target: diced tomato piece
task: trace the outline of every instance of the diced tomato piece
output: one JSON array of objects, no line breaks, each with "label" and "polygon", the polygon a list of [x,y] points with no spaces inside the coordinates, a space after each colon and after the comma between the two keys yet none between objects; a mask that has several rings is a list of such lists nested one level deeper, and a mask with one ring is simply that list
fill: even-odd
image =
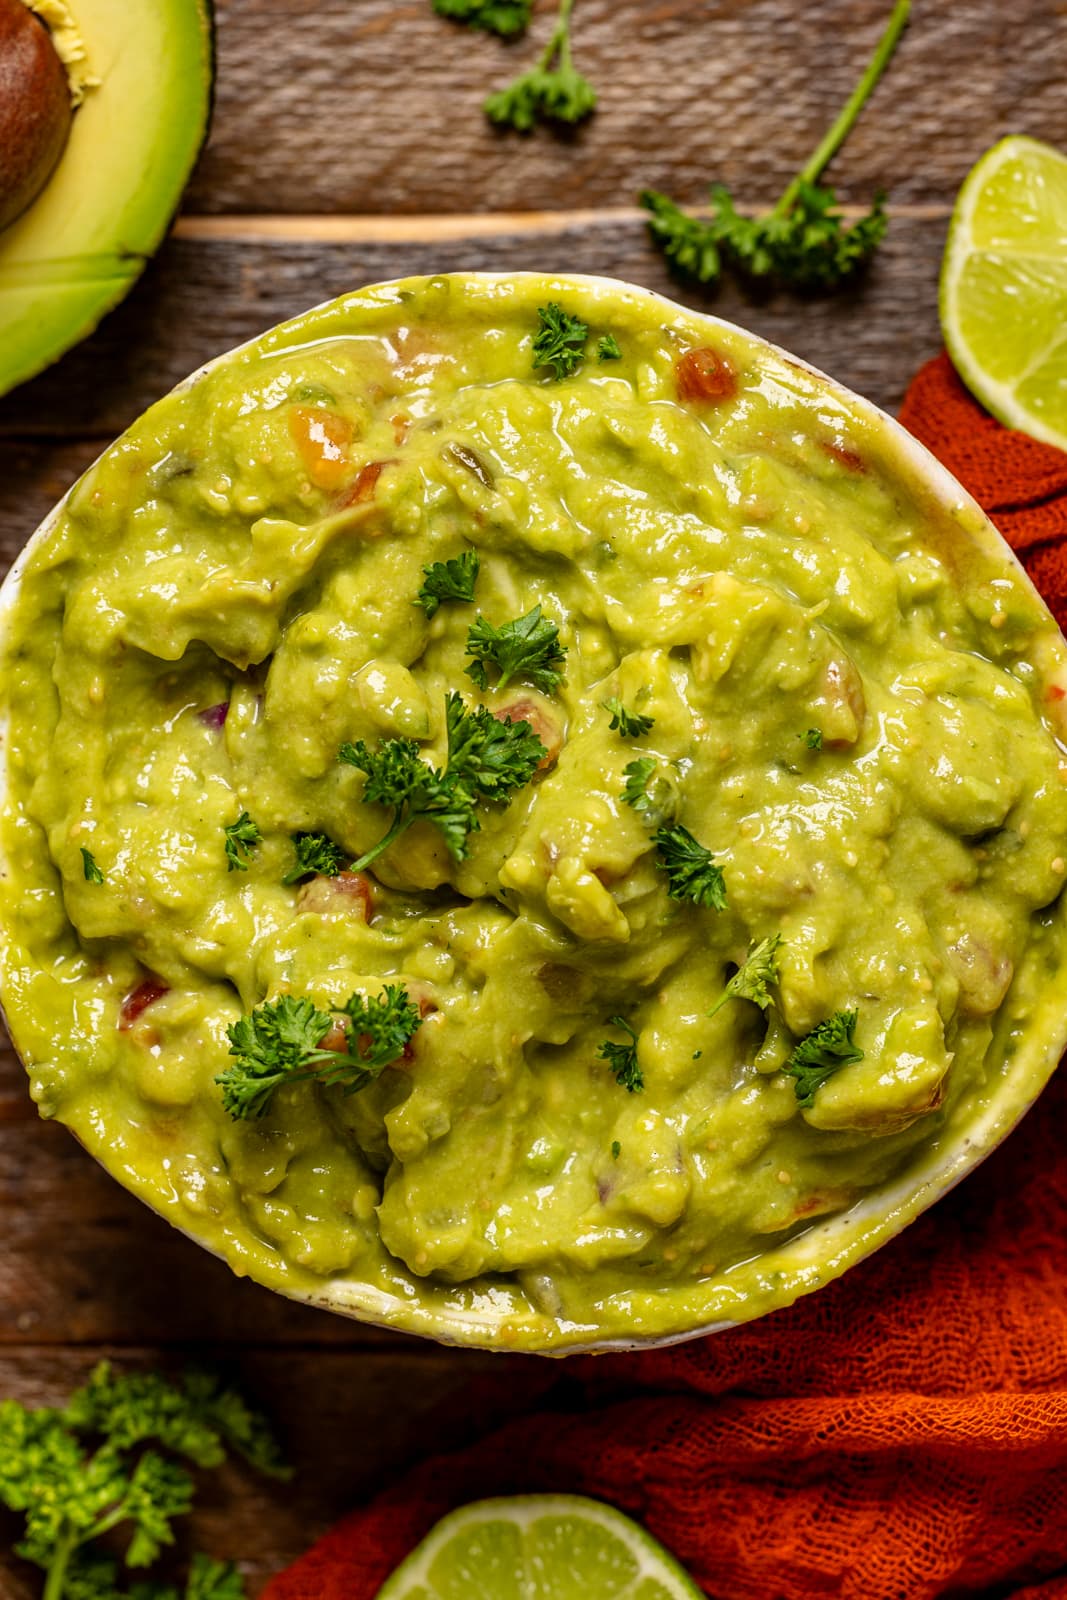
[{"label": "diced tomato piece", "polygon": [[685,353],[675,364],[676,383],[678,398],[684,402],[711,403],[719,404],[732,400],[738,392],[738,382],[736,372],[730,361],[711,346],[693,349]]},{"label": "diced tomato piece", "polygon": [[858,452],[839,440],[829,440],[823,439],[818,441],[820,447],[826,455],[848,471],[856,475],[865,475],[867,468],[865,462]]},{"label": "diced tomato piece", "polygon": [[118,1025],[121,1032],[131,1029],[143,1012],[157,1000],[169,992],[169,986],[155,974],[149,974],[139,985],[125,996],[121,1004]]},{"label": "diced tomato piece", "polygon": [[411,416],[404,413],[397,413],[390,418],[394,434],[394,441],[397,446],[402,446],[406,441],[412,422]]},{"label": "diced tomato piece", "polygon": [[364,873],[345,871],[333,876],[316,876],[301,889],[297,903],[298,913],[307,912],[330,916],[356,917],[365,922],[371,921],[374,905],[374,897],[371,883]]},{"label": "diced tomato piece", "polygon": [[374,498],[378,480],[385,466],[389,465],[389,461],[377,461],[366,464],[362,467],[349,487],[342,500],[343,507],[366,503]]},{"label": "diced tomato piece", "polygon": [[345,483],[350,467],[348,449],[352,442],[353,432],[351,423],[343,417],[320,408],[296,406],[291,409],[289,419],[290,433],[299,450],[312,483],[325,490],[337,490]]},{"label": "diced tomato piece", "polygon": [[507,706],[496,709],[493,714],[497,720],[513,723],[523,721],[527,722],[545,747],[546,754],[538,764],[538,771],[543,771],[555,763],[562,747],[563,739],[562,732],[557,722],[545,712],[540,703],[528,697],[520,697]]}]

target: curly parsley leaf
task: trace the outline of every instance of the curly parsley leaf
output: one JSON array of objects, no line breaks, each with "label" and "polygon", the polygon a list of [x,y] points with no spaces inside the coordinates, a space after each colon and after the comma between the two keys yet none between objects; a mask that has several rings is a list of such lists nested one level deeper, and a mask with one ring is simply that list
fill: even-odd
[{"label": "curly parsley leaf", "polygon": [[765,1010],[773,1003],[768,985],[777,981],[779,976],[778,953],[783,943],[782,935],[775,933],[754,945],[742,965],[728,982],[722,994],[706,1015],[713,1016],[732,998],[747,999]]},{"label": "curly parsley leaf", "polygon": [[573,65],[570,20],[574,0],[561,0],[556,23],[548,43],[534,66],[504,89],[490,96],[484,103],[485,114],[493,123],[525,133],[531,131],[538,119],[575,125],[588,117],[596,107],[597,95],[591,84]]},{"label": "curly parsley leaf", "polygon": [[805,742],[808,749],[817,751],[822,749],[823,741],[823,736],[821,730],[817,728],[809,728],[804,735]]},{"label": "curly parsley leaf", "polygon": [[469,708],[455,691],[446,697],[447,763],[441,770],[420,759],[419,746],[409,739],[384,740],[373,753],[363,741],[341,745],[339,759],[367,774],[363,800],[393,806],[393,821],[381,839],[353,864],[353,870],[363,870],[418,819],[430,820],[439,830],[455,860],[464,860],[468,852],[468,835],[481,829],[476,810],[477,802],[504,803],[513,792],[527,784],[548,752],[527,721],[498,720],[485,706]]},{"label": "curly parsley leaf", "polygon": [[598,361],[602,363],[622,359],[622,351],[615,336],[611,332],[600,337],[597,347]]},{"label": "curly parsley leaf", "polygon": [[551,302],[538,308],[539,328],[533,342],[533,370],[551,367],[556,382],[572,376],[583,364],[585,348],[590,330],[587,324],[564,310],[557,303]]},{"label": "curly parsley leaf", "polygon": [[423,566],[424,581],[418,592],[416,603],[422,606],[428,618],[432,618],[443,601],[469,602],[473,600],[475,586],[480,570],[480,558],[477,550],[466,550],[456,557]]},{"label": "curly parsley leaf", "polygon": [[720,911],[726,909],[727,899],[724,875],[721,869],[713,863],[713,854],[698,842],[685,826],[675,824],[659,828],[654,838],[661,864],[668,875],[668,893],[671,898],[690,901],[699,906],[708,906]]},{"label": "curly parsley leaf", "polygon": [[247,811],[243,811],[237,820],[224,828],[225,852],[229,871],[237,870],[246,871],[252,851],[262,842],[262,833]]},{"label": "curly parsley leaf", "polygon": [[533,7],[533,0],[432,0],[433,9],[439,16],[486,30],[507,38],[515,37],[524,32],[529,23]]},{"label": "curly parsley leaf", "polygon": [[911,0],[896,0],[888,25],[856,89],[801,172],[793,179],[769,214],[749,218],[738,211],[728,190],[720,184],[711,185],[711,217],[704,221],[691,216],[660,191],[644,190],[639,201],[649,213],[649,232],[676,270],[705,284],[716,281],[727,263],[754,279],[772,278],[802,289],[831,289],[849,277],[872,255],[886,234],[887,224],[883,195],[877,195],[869,212],[848,227],[837,208],[834,190],[817,181],[846,139],[869,96],[885,70],[908,21]]},{"label": "curly parsley leaf", "polygon": [[319,1010],[309,998],[287,995],[262,1003],[227,1029],[233,1063],[214,1079],[222,1090],[224,1108],[234,1120],[254,1120],[268,1113],[275,1091],[284,1084],[314,1079],[327,1087],[340,1086],[346,1095],[356,1092],[379,1077],[386,1067],[399,1058],[421,1023],[421,1015],[403,985],[386,985],[377,998],[354,993],[337,1012],[348,1020],[343,1049],[322,1049],[322,1040],[336,1026],[333,1014]]},{"label": "curly parsley leaf", "polygon": [[326,834],[305,832],[291,835],[296,854],[295,864],[281,880],[284,885],[293,885],[312,875],[335,876],[345,869],[349,855]]},{"label": "curly parsley leaf", "polygon": [[625,1032],[629,1037],[629,1042],[622,1044],[607,1040],[602,1041],[597,1052],[597,1057],[608,1062],[617,1082],[631,1093],[640,1092],[644,1087],[644,1076],[637,1057],[637,1044],[638,1034],[624,1017],[616,1015],[608,1019],[611,1025]]},{"label": "curly parsley leaf", "polygon": [[86,881],[98,885],[103,884],[105,880],[104,874],[90,851],[85,847],[80,847],[83,867],[83,874]]},{"label": "curly parsley leaf", "polygon": [[798,1043],[783,1071],[793,1077],[796,1097],[801,1107],[810,1108],[814,1102],[814,1095],[824,1082],[842,1067],[864,1059],[864,1051],[854,1044],[853,1037],[858,1015],[856,1010],[836,1011],[831,1017],[822,1022]]},{"label": "curly parsley leaf", "polygon": [[237,1568],[232,1562],[217,1561],[199,1552],[193,1555],[184,1600],[245,1600],[245,1588]]},{"label": "curly parsley leaf", "polygon": [[[189,1377],[180,1386],[152,1373],[117,1375],[103,1362],[63,1409],[27,1410],[13,1400],[0,1403],[0,1502],[24,1517],[24,1533],[17,1552],[45,1570],[45,1596],[75,1600],[179,1600],[176,1589],[147,1580],[119,1588],[119,1562],[94,1542],[120,1526],[129,1532],[123,1560],[127,1567],[148,1566],[174,1539],[173,1522],[190,1509],[194,1485],[190,1474],[162,1450],[185,1456],[201,1465],[218,1465],[224,1458],[223,1432],[204,1408],[202,1392]],[[194,1556],[184,1600],[236,1600],[243,1594],[229,1565]],[[267,1423],[240,1401],[248,1418],[269,1438]],[[239,1397],[212,1379],[211,1392]],[[271,1442],[272,1458],[277,1461],[277,1447]]]},{"label": "curly parsley leaf", "polygon": [[649,782],[656,769],[657,763],[651,756],[630,761],[624,769],[626,783],[619,797],[638,813],[646,811],[653,805],[648,789]]},{"label": "curly parsley leaf", "polygon": [[488,688],[487,664],[496,667],[499,673],[496,688],[504,688],[513,678],[521,677],[545,693],[551,693],[562,683],[566,649],[559,640],[558,626],[542,616],[539,604],[526,615],[496,627],[480,614],[468,633],[467,652],[473,659],[465,671],[482,691]]},{"label": "curly parsley leaf", "polygon": [[654,718],[629,712],[618,697],[613,697],[602,703],[602,708],[610,713],[609,727],[611,731],[619,731],[624,738],[635,739],[648,734],[654,725]]}]

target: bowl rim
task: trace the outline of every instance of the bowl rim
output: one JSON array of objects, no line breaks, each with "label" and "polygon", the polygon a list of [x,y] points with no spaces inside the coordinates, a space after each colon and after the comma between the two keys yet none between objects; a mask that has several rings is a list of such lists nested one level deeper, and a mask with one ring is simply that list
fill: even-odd
[{"label": "bowl rim", "polygon": [[[977,1167],[1015,1127],[1041,1093],[1067,1046],[1067,1004],[1055,1008],[1047,1002],[1035,1010],[1044,1028],[1031,1027],[981,1117],[942,1152],[935,1141],[891,1183],[868,1192],[845,1211],[815,1219],[808,1228],[759,1258],[790,1257],[776,1296],[752,1316],[717,1317],[664,1333],[618,1337],[599,1336],[592,1325],[569,1324],[538,1314],[564,1332],[558,1340],[539,1346],[503,1335],[511,1316],[484,1306],[476,1310],[427,1308],[353,1277],[335,1276],[318,1289],[272,1284],[261,1285],[289,1298],[375,1326],[420,1335],[442,1344],[552,1356],[635,1351],[667,1347],[737,1327],[778,1310],[831,1281],[879,1249]],[[204,362],[159,398],[183,393],[220,365],[228,364],[290,325],[342,304],[357,304],[436,276],[484,288],[536,280],[549,293],[567,294],[568,289],[628,297],[770,352],[776,359],[816,379],[852,414],[863,418],[892,449],[896,460],[944,511],[967,514],[966,534],[998,563],[1007,558],[1046,613],[1048,609],[1019,560],[979,504],[938,459],[891,415],[810,363],[751,330],[709,312],[698,311],[656,291],[605,274],[459,271],[380,280],[326,300],[266,329]],[[28,562],[56,526],[76,485],[100,460],[97,456],[30,535],[0,587],[0,649],[2,653]],[[100,1151],[89,1152],[113,1177],[200,1247],[226,1261],[226,1253],[204,1242],[189,1225],[173,1220],[146,1181],[133,1182],[112,1172]],[[0,805],[6,804],[9,714],[4,687],[0,682]],[[1067,689],[1067,643],[1056,630],[1056,662],[1041,681]],[[1046,997],[1067,981],[1067,931],[1058,962],[1045,987]],[[8,939],[0,925],[0,987],[3,981]],[[1020,1079],[1027,1087],[1020,1098],[1007,1092]],[[1059,1011],[1059,1029],[1045,1018],[1054,1008]],[[0,852],[0,879],[8,874]],[[9,1026],[14,1052],[22,1058]]]}]

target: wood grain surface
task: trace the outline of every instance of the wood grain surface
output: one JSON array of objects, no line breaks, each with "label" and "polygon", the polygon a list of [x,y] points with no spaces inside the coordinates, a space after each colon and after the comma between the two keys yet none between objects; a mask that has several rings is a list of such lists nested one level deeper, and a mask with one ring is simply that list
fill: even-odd
[{"label": "wood grain surface", "polygon": [[[699,204],[708,180],[723,179],[753,206],[775,199],[850,89],[888,10],[887,0],[577,0],[575,40],[578,61],[602,92],[599,115],[576,135],[498,135],[482,119],[480,100],[533,54],[554,6],[539,0],[532,39],[510,46],[435,19],[427,0],[217,0],[219,85],[214,129],[175,232],[127,302],[61,364],[0,403],[0,554],[5,564],[76,475],[146,405],[201,361],[322,299],[369,280],[452,268],[578,270],[619,274],[736,320],[792,349],[892,410],[916,366],[939,347],[935,286],[947,219],[958,183],[977,155],[1000,133],[1020,130],[1067,146],[1062,64],[1067,57],[1067,7],[1058,0],[913,0],[913,23],[889,75],[831,174],[844,200],[864,205],[878,186],[891,190],[891,234],[866,278],[841,296],[804,298],[781,292],[754,297],[731,283],[713,296],[673,283],[647,239],[634,196],[650,184]],[[266,1485],[234,1467],[217,1476],[193,1522],[199,1544],[240,1560],[251,1593],[344,1511],[422,1453],[458,1442],[471,1422],[468,1379],[504,1375],[498,1399],[530,1382],[531,1362],[444,1350],[311,1311],[239,1280],[113,1184],[60,1127],[39,1122],[10,1049],[0,1054],[0,1393],[35,1403],[58,1401],[100,1358],[178,1366],[189,1356],[218,1358],[270,1406],[299,1470],[294,1486]],[[0,1552],[0,1600],[30,1600],[40,1589],[24,1564]],[[0,1546],[8,1547],[14,1519],[0,1520]]]}]

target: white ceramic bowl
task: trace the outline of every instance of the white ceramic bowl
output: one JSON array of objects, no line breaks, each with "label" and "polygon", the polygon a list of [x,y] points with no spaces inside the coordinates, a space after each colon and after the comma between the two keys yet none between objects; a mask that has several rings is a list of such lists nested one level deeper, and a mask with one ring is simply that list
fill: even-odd
[{"label": "white ceramic bowl", "polygon": [[[975,1118],[964,1129],[948,1125],[941,1137],[924,1146],[897,1181],[868,1194],[845,1211],[815,1220],[805,1231],[769,1248],[760,1261],[760,1279],[773,1288],[761,1298],[760,1311],[778,1308],[832,1280],[886,1242],[979,1164],[1009,1133],[1042,1090],[1067,1045],[1067,906],[1062,895],[1056,911],[1058,958],[1034,1010],[1026,1038],[1009,1063],[995,1063],[988,1092]],[[338,1276],[312,1291],[273,1284],[292,1296],[363,1321],[422,1334],[447,1343],[494,1348],[533,1349],[551,1354],[664,1345],[722,1330],[749,1319],[752,1312],[715,1279],[703,1304],[695,1287],[686,1323],[654,1337],[605,1338],[594,1325],[556,1323],[551,1333],[515,1337],[515,1317],[490,1285],[462,1306],[420,1305],[416,1279],[410,1292],[391,1294],[357,1279]],[[909,489],[950,515],[960,540],[969,541],[1003,567],[1022,568],[984,513],[954,478],[899,423],[807,364],[714,317],[697,314],[642,289],[605,278],[534,274],[457,274],[488,294],[501,282],[537,278],[543,299],[560,299],[576,291],[612,302],[649,303],[666,322],[678,318],[710,339],[723,329],[813,378],[879,435]],[[0,644],[7,635],[28,555],[47,539],[65,505],[65,496],[34,534],[0,591]],[[1039,670],[1047,687],[1067,690],[1067,644],[1058,632],[1048,637]],[[154,1189],[126,1167],[115,1172],[122,1182],[173,1221]],[[6,792],[8,706],[0,684],[0,794]],[[357,312],[360,302],[392,291],[393,285],[376,285],[344,299]],[[0,927],[0,971],[12,957],[9,931]],[[81,1130],[80,1137],[112,1171],[119,1165]],[[216,365],[238,354],[231,350],[177,386],[183,390]],[[1067,744],[1067,714],[1059,738]]]}]

